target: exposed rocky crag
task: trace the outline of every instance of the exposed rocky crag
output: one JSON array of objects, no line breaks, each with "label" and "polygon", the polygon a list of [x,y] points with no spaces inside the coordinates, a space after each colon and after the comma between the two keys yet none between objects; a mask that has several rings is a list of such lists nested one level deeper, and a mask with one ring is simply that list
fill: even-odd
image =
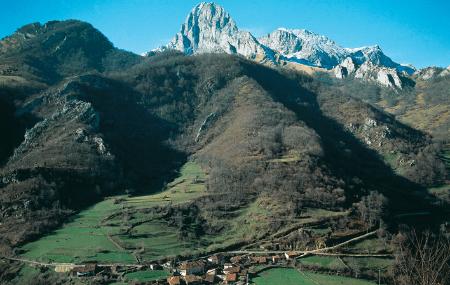
[{"label": "exposed rocky crag", "polygon": [[330,70],[334,68],[339,69],[333,72],[339,79],[352,74],[343,70],[344,65],[349,64],[343,61],[350,59],[361,69],[357,78],[377,82],[384,86],[402,89],[403,85],[400,78],[411,74],[416,70],[412,67],[396,63],[382,52],[378,45],[358,48],[343,48],[328,38],[303,29],[291,29],[279,28],[266,36],[256,39],[251,33],[239,30],[235,22],[227,12],[220,6],[214,3],[207,3],[203,2],[195,7],[188,15],[180,30],[169,44],[153,51],[154,52],[170,49],[178,50],[188,55],[202,53],[220,53],[238,54],[254,60],[272,65],[276,65],[284,62],[325,68]]},{"label": "exposed rocky crag", "polygon": [[183,52],[188,55],[202,53],[222,52],[230,54],[239,54],[249,58],[256,59],[263,62],[274,60],[274,52],[260,43],[251,33],[239,30],[235,22],[227,12],[220,6],[213,3],[201,3],[194,8],[188,15],[184,24],[182,24],[181,30],[167,46],[161,48],[160,50],[169,49],[175,49]]}]

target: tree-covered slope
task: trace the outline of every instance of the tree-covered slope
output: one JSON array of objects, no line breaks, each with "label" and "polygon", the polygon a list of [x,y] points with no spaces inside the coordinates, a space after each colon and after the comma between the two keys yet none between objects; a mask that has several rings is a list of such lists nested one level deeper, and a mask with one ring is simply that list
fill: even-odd
[{"label": "tree-covered slope", "polygon": [[[9,139],[4,142],[5,151],[1,152],[3,164],[0,170],[0,233],[3,249],[16,246],[49,230],[75,211],[114,193],[143,193],[160,190],[188,157],[194,158],[209,175],[206,182],[208,196],[197,200],[194,204],[209,231],[220,231],[208,217],[227,216],[236,205],[247,205],[263,197],[270,197],[269,209],[279,209],[273,217],[274,228],[285,225],[305,208],[334,209],[348,208],[372,191],[378,191],[391,199],[390,210],[394,212],[418,209],[429,206],[422,187],[442,180],[442,166],[428,136],[398,122],[391,116],[318,79],[285,70],[275,70],[236,56],[217,54],[187,56],[174,52],[167,52],[144,58],[115,49],[106,38],[88,24],[76,21],[27,25],[1,42],[0,65],[5,67],[0,88],[0,98],[6,112],[0,116],[0,126]],[[187,209],[174,208],[173,213]]]}]

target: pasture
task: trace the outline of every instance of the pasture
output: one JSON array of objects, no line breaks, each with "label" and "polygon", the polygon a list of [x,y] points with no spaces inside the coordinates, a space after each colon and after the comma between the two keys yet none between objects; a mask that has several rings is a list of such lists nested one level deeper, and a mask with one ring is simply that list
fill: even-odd
[{"label": "pasture", "polygon": [[301,272],[295,269],[291,268],[274,268],[263,271],[256,277],[252,279],[252,283],[258,285],[271,285],[275,284],[292,285],[315,285],[319,284],[324,285],[374,285],[375,283],[368,281],[357,279],[333,275],[320,274],[308,272]]}]

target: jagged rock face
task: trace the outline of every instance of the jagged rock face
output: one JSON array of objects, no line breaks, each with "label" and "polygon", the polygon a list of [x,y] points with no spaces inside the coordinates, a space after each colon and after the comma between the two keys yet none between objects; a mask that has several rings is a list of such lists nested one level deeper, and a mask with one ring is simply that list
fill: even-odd
[{"label": "jagged rock face", "polygon": [[277,64],[281,61],[332,69],[332,73],[338,78],[344,78],[351,75],[361,79],[377,82],[384,86],[401,88],[400,73],[404,76],[410,75],[415,71],[414,67],[398,64],[386,56],[378,45],[358,48],[344,48],[328,38],[303,29],[291,29],[279,28],[266,36],[256,39],[251,33],[239,30],[235,22],[223,8],[213,3],[201,3],[191,11],[181,29],[169,44],[156,50],[175,49],[187,54],[224,52],[230,54],[238,54],[262,62]]},{"label": "jagged rock face", "polygon": [[218,52],[224,52],[230,54],[240,54],[250,58],[255,58],[259,56],[269,60],[273,58],[273,52],[259,43],[257,39],[250,33],[238,29],[235,22],[223,8],[213,3],[201,3],[193,9],[187,17],[185,22],[182,26],[180,31],[167,46],[162,48],[176,49],[187,54]]},{"label": "jagged rock face", "polygon": [[342,79],[347,77],[355,72],[357,67],[354,62],[352,58],[348,57],[342,62],[342,63],[336,66],[333,70],[335,77]]},{"label": "jagged rock face", "polygon": [[373,46],[357,48],[348,48],[346,49],[349,53],[353,60],[358,64],[362,64],[367,61],[368,61],[375,65],[379,65],[387,67],[395,68],[400,65],[394,62],[382,52],[381,48],[377,45]]},{"label": "jagged rock face", "polygon": [[327,68],[331,68],[341,62],[346,55],[347,54],[345,50],[333,41],[324,36],[313,33],[309,31],[296,29],[292,30],[281,28],[271,33],[266,36],[259,39],[261,43],[280,53],[289,59],[300,62],[304,60],[314,65]]},{"label": "jagged rock face", "polygon": [[387,87],[403,89],[401,88],[403,87],[401,78],[396,69],[384,67],[373,63],[371,61],[367,61],[360,65],[356,64],[351,57],[347,57],[342,63],[334,67],[332,71],[335,77],[342,79],[350,76],[354,76],[356,78],[379,83],[380,84]]},{"label": "jagged rock face", "polygon": [[400,77],[395,69],[389,68],[384,67],[372,64],[371,62],[367,61],[358,68],[355,73],[355,78],[363,79],[369,81],[377,82],[386,87],[391,87],[402,88],[402,82]]},{"label": "jagged rock face", "polygon": [[446,76],[450,75],[450,66],[448,66],[445,70],[440,73],[439,76]]},{"label": "jagged rock face", "polygon": [[[317,66],[329,69],[337,66],[341,64],[347,65],[349,57],[353,62],[353,64],[360,65],[366,62],[370,62],[375,65],[396,69],[397,71],[411,74],[416,70],[411,66],[403,65],[396,63],[386,56],[378,45],[356,48],[343,48],[328,38],[303,29],[303,30],[296,29],[292,30],[280,28],[266,36],[259,39],[261,43],[279,53],[292,61],[301,63],[305,62]],[[338,78],[342,78],[340,72],[337,71]],[[347,59],[347,63],[343,62]]]},{"label": "jagged rock face", "polygon": [[445,69],[443,68],[432,66],[433,67],[428,67],[418,70],[414,73],[414,75],[417,79],[424,80],[429,80],[437,77],[441,77],[445,76],[450,75],[450,66]]}]

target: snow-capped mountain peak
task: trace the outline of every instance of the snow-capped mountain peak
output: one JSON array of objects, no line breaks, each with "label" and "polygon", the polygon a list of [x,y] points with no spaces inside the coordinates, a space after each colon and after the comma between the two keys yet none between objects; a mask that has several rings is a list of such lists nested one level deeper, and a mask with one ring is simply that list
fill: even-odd
[{"label": "snow-capped mountain peak", "polygon": [[277,64],[284,61],[296,64],[301,64],[324,68],[330,70],[339,78],[354,76],[358,78],[378,81],[385,86],[393,86],[401,88],[401,82],[400,77],[412,74],[416,70],[412,67],[399,64],[384,54],[380,46],[376,45],[353,48],[344,48],[329,38],[304,29],[297,29],[279,28],[263,37],[257,39],[249,32],[240,30],[234,20],[220,5],[210,2],[202,2],[193,8],[182,25],[180,30],[168,44],[156,50],[175,49],[189,55],[199,53],[219,53],[238,54],[264,63]]},{"label": "snow-capped mountain peak", "polygon": [[182,25],[179,34],[178,32],[169,44],[161,49],[175,49],[183,52],[187,54],[216,52],[222,52],[232,54],[240,54],[250,58],[255,58],[262,55],[266,59],[273,59],[273,51],[261,45],[255,37],[251,33],[239,30],[235,22],[228,13],[219,4],[203,2],[193,8]]},{"label": "snow-capped mountain peak", "polygon": [[266,36],[259,39],[261,43],[274,50],[279,52],[284,56],[292,60],[305,60],[314,65],[327,68],[331,68],[339,63],[345,56],[345,50],[327,37],[313,33],[313,32],[303,29],[293,29],[279,28]]}]

